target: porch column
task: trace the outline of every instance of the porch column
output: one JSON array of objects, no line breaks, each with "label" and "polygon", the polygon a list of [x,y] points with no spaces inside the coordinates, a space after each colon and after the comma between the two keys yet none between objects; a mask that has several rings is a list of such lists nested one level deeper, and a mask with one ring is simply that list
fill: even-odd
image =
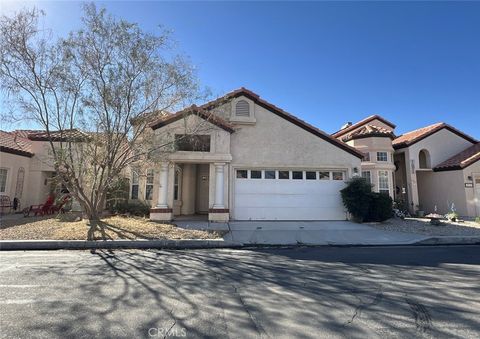
[{"label": "porch column", "polygon": [[225,163],[216,163],[214,164],[215,168],[215,195],[213,208],[216,209],[223,209],[225,208],[224,201],[224,169]]},{"label": "porch column", "polygon": [[164,162],[163,161],[160,165],[160,171],[159,184],[158,197],[157,208],[168,208],[167,198],[168,184],[168,170],[169,168],[168,163]]}]

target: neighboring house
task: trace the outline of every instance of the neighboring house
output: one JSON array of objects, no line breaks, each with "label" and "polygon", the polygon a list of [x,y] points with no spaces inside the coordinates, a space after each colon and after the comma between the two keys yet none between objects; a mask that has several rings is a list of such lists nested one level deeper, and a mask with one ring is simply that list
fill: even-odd
[{"label": "neighboring house", "polygon": [[394,178],[395,166],[393,161],[394,155],[394,150],[392,145],[392,141],[395,137],[394,132],[395,125],[381,117],[377,115],[373,115],[355,124],[347,123],[343,129],[332,134],[332,136],[361,151],[364,155],[361,164],[361,174],[368,182],[372,184],[372,189],[377,192],[387,193],[394,199]]},{"label": "neighboring house", "polygon": [[[332,135],[354,147],[366,155],[362,162],[362,175],[372,183],[374,191],[381,191],[388,188],[389,193],[396,201],[404,201],[412,212],[422,210],[428,213],[436,211],[442,214],[449,212],[453,203],[456,210],[460,215],[473,217],[480,215],[480,161],[480,147],[477,140],[445,123],[438,123],[406,133],[397,137],[393,136],[395,125],[379,116],[373,115],[353,125],[349,124]],[[381,179],[388,175],[388,179]]]},{"label": "neighboring house", "polygon": [[242,88],[199,107],[193,106],[185,110],[159,118],[151,123],[156,140],[175,140],[176,149],[167,154],[160,164],[141,173],[134,173],[131,182],[131,198],[146,199],[152,207],[150,218],[156,220],[170,220],[183,215],[205,214],[211,221],[244,220],[345,220],[347,215],[339,194],[347,180],[360,171],[361,152],[262,99],[257,94]]},{"label": "neighboring house", "polygon": [[[55,172],[52,166],[51,146],[49,144],[46,132],[35,130],[19,130],[11,132],[0,131],[0,195],[8,195],[13,202],[14,197],[19,200],[21,208],[44,203],[50,192],[57,190],[61,190],[54,181]],[[52,132],[51,135],[56,142],[62,141],[58,132]],[[70,135],[82,135],[77,131],[72,131]]]}]

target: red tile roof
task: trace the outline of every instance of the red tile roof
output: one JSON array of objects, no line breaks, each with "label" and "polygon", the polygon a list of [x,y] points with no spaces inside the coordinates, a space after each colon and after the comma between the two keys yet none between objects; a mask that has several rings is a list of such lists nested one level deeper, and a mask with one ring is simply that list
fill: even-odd
[{"label": "red tile roof", "polygon": [[78,141],[83,140],[89,136],[85,133],[76,129],[68,129],[60,131],[51,131],[48,133],[45,131],[38,131],[27,134],[28,139],[35,141],[48,141],[50,140],[59,142],[72,141]]},{"label": "red tile roof", "polygon": [[441,122],[408,132],[396,138],[392,143],[394,148],[397,149],[410,146],[439,131],[443,129],[446,129],[472,143],[477,143],[477,140],[471,137],[449,125],[445,123]]},{"label": "red tile roof", "polygon": [[194,114],[211,123],[229,132],[229,133],[233,133],[234,131],[233,125],[232,125],[225,120],[211,112],[209,112],[200,107],[195,106],[197,105],[193,105],[185,109],[174,114],[166,115],[159,118],[150,123],[150,127],[154,130],[178,120],[179,120],[189,115]]},{"label": "red tile roof", "polygon": [[457,154],[436,166],[435,165],[434,171],[445,171],[462,169],[469,166],[474,163],[480,160],[480,142],[474,145]]},{"label": "red tile roof", "polygon": [[387,137],[392,139],[396,138],[394,134],[391,130],[383,128],[382,127],[369,124],[367,124],[352,132],[345,135],[340,139],[345,142],[351,140],[364,138],[371,137]]},{"label": "red tile roof", "polygon": [[397,126],[384,118],[378,115],[372,115],[350,126],[340,130],[332,134],[333,137],[336,138],[340,137],[353,130],[374,120],[378,120],[393,128]]},{"label": "red tile roof", "polygon": [[0,131],[0,151],[2,152],[20,155],[23,156],[31,157],[34,155],[31,150],[32,145],[31,141],[19,135],[14,132],[10,132]]},{"label": "red tile roof", "polygon": [[231,99],[241,96],[244,96],[250,99],[258,105],[283,118],[288,121],[326,141],[361,159],[364,155],[359,151],[352,147],[338,140],[321,130],[274,105],[261,98],[259,95],[243,87],[228,93],[221,97],[200,106],[202,109],[208,110],[221,105],[227,102]]}]

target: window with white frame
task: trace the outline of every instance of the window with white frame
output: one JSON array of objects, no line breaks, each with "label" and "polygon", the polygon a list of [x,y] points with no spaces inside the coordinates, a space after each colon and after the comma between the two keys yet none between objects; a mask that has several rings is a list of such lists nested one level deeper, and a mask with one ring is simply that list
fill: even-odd
[{"label": "window with white frame", "polygon": [[180,179],[181,171],[180,169],[176,169],[175,171],[174,182],[174,200],[180,200]]},{"label": "window with white frame", "polygon": [[152,169],[148,169],[146,175],[145,197],[145,200],[152,200],[153,198],[153,192],[154,174],[154,170]]},{"label": "window with white frame", "polygon": [[386,152],[377,152],[377,161],[380,162],[387,162],[388,160],[388,153]]},{"label": "window with white frame", "polygon": [[132,171],[131,186],[131,199],[138,199],[139,185],[139,177],[137,172],[136,171]]},{"label": "window with white frame", "polygon": [[371,172],[369,171],[362,171],[362,176],[367,182],[371,184]]},{"label": "window with white frame", "polygon": [[0,168],[0,193],[5,193],[6,189],[7,178],[8,170],[9,169],[4,168]]},{"label": "window with white frame", "polygon": [[384,193],[389,194],[389,188],[388,171],[384,171],[380,170],[382,171],[378,171],[378,180],[379,186],[378,184],[379,191],[380,193]]}]

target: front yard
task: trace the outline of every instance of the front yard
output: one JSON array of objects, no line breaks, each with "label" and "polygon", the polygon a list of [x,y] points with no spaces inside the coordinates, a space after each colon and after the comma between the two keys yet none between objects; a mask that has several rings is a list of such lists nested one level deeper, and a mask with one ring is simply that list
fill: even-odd
[{"label": "front yard", "polygon": [[402,232],[409,233],[413,233],[431,236],[480,236],[480,224],[473,221],[453,222],[442,220],[441,225],[437,226],[430,224],[429,219],[423,218],[405,218],[404,220],[397,218],[393,218],[381,223],[369,223],[368,225],[381,230]]},{"label": "front yard", "polygon": [[[109,240],[126,239],[132,240],[141,239],[166,239],[170,240],[181,239],[210,239],[221,238],[222,234],[218,232],[194,230],[190,230],[179,228],[173,225],[153,222],[143,218],[114,216],[102,219],[100,224],[101,230],[97,230],[94,235],[96,240],[101,240],[105,239]],[[2,219],[0,223],[0,240],[86,240],[89,228],[87,220],[73,221],[63,221],[51,216],[46,217]],[[65,217],[61,219],[69,219]]]}]

